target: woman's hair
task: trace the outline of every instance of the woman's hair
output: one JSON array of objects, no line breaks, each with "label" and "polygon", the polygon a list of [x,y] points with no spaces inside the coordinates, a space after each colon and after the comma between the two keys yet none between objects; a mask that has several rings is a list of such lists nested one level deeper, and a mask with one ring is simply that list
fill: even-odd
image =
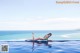
[{"label": "woman's hair", "polygon": [[49,33],[47,34],[51,36],[52,34],[53,33]]}]

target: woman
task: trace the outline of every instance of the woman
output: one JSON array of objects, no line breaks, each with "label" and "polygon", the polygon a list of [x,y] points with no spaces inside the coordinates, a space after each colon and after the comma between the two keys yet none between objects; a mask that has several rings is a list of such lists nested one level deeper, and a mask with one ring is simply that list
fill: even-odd
[{"label": "woman", "polygon": [[42,38],[37,38],[33,40],[48,40],[49,37],[52,36],[52,33],[49,33]]}]

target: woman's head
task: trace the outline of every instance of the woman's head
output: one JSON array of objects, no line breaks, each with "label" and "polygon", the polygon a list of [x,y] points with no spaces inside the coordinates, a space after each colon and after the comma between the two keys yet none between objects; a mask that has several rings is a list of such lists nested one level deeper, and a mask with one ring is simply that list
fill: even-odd
[{"label": "woman's head", "polygon": [[49,33],[47,34],[51,36],[52,34],[53,33]]}]

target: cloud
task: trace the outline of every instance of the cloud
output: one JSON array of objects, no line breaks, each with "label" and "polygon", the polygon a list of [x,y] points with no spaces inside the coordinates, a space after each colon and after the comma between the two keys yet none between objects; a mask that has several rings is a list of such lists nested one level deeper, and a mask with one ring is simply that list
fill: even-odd
[{"label": "cloud", "polygon": [[71,29],[69,30],[76,29],[80,29],[80,18],[48,18],[44,17],[46,18],[42,18],[38,17],[40,18],[32,18],[28,19],[30,18],[16,19],[8,19],[10,20],[6,19],[8,20],[5,19],[1,21],[0,22],[0,29],[3,30],[67,30]]}]

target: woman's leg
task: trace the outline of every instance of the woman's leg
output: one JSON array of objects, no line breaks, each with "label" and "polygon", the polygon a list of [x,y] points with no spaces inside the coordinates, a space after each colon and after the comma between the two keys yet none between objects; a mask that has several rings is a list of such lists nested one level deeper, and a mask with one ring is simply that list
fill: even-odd
[{"label": "woman's leg", "polygon": [[33,39],[36,40],[45,40],[42,38],[35,38],[37,39]]}]

